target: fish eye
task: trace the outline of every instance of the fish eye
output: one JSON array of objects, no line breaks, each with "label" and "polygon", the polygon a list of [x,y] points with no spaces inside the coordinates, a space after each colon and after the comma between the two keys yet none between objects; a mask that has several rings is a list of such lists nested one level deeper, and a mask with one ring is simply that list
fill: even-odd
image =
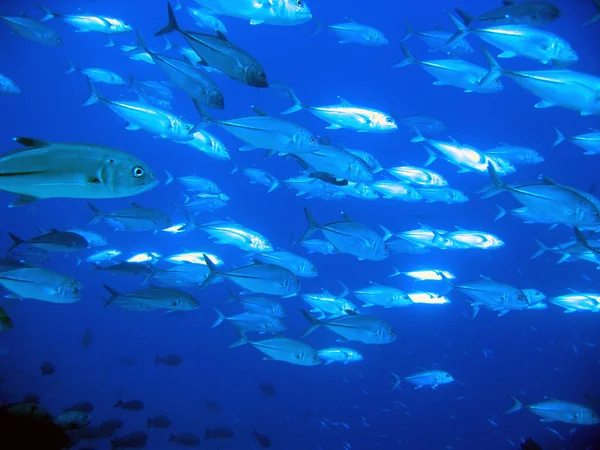
[{"label": "fish eye", "polygon": [[371,173],[371,169],[368,165],[367,167],[367,172],[370,173]]},{"label": "fish eye", "polygon": [[139,178],[143,176],[144,176],[145,172],[143,168],[139,166],[135,166],[132,170],[132,174],[134,178]]},{"label": "fish eye", "polygon": [[446,373],[445,376],[446,378],[450,378],[450,374]]},{"label": "fish eye", "polygon": [[320,358],[318,356],[313,354],[313,360],[317,360]]},{"label": "fish eye", "polygon": [[297,285],[300,283],[299,279],[296,279],[295,282]]},{"label": "fish eye", "polygon": [[298,8],[302,8],[303,6],[303,2],[302,0],[298,0],[296,1],[296,5]]},{"label": "fish eye", "polygon": [[316,267],[312,267],[311,270],[312,272],[316,272],[317,271]]},{"label": "fish eye", "polygon": [[314,136],[311,136],[310,138],[310,142],[314,144],[315,142],[316,144],[316,140]]},{"label": "fish eye", "polygon": [[301,357],[300,353],[299,355],[298,353],[296,356],[296,359],[300,359]]},{"label": "fish eye", "polygon": [[393,119],[391,117],[387,117],[386,120],[387,123],[393,123]]},{"label": "fish eye", "polygon": [[599,218],[598,217],[600,213],[598,211],[594,211],[593,215],[595,218]]},{"label": "fish eye", "polygon": [[520,295],[516,298],[520,301],[522,301],[524,298],[524,296],[522,295]]},{"label": "fish eye", "polygon": [[263,80],[267,79],[266,78],[266,77],[265,73],[261,73],[260,75],[260,79]]},{"label": "fish eye", "polygon": [[393,330],[391,330],[390,333],[391,336],[395,336],[395,331]]}]

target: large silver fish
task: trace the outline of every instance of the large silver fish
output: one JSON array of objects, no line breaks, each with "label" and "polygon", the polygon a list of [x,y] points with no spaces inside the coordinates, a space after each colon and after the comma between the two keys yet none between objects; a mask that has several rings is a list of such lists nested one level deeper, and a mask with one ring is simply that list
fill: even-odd
[{"label": "large silver fish", "polygon": [[310,315],[307,311],[302,310],[303,315],[311,324],[308,329],[304,332],[303,337],[307,336],[320,326],[324,326],[349,341],[358,341],[367,344],[381,344],[390,343],[396,340],[396,333],[388,323],[383,320],[372,316],[355,314],[341,316],[322,321],[317,320]]},{"label": "large silver fish", "polygon": [[132,202],[132,206],[129,208],[118,210],[108,213],[104,213],[92,204],[87,202],[94,215],[89,223],[94,224],[104,220],[117,225],[117,229],[140,230],[150,230],[157,231],[162,230],[171,226],[171,220],[167,214],[159,210],[152,208],[148,208],[142,207],[136,203]]},{"label": "large silver fish", "polygon": [[267,294],[280,296],[285,298],[297,295],[301,288],[300,282],[294,273],[287,269],[279,266],[270,264],[256,263],[241,267],[225,272],[219,271],[217,267],[205,256],[206,264],[210,271],[210,275],[203,281],[202,288],[220,278],[226,278],[237,284],[251,293]]},{"label": "large silver fish", "polygon": [[553,223],[561,223],[581,227],[595,227],[600,226],[600,201],[589,194],[582,195],[579,191],[557,184],[551,180],[546,178],[543,182],[519,185],[508,185],[502,182],[496,173],[494,168],[490,165],[488,169],[495,187],[483,195],[484,199],[503,191],[509,191],[515,199],[530,210],[547,218],[552,219]]},{"label": "large silver fish", "polygon": [[74,303],[81,299],[80,292],[81,286],[79,282],[75,279],[48,269],[34,268],[19,268],[13,270],[5,271],[0,273],[0,284],[12,293],[12,297],[27,299],[34,299],[54,303]]},{"label": "large silver fish", "polygon": [[497,77],[488,77],[490,71],[486,69],[466,61],[459,59],[427,60],[419,60],[415,58],[405,45],[401,43],[401,46],[405,59],[391,67],[404,67],[413,64],[418,64],[427,72],[437,79],[433,84],[437,86],[452,86],[460,88],[468,93],[472,92],[483,93],[495,93],[500,91],[504,88]]},{"label": "large silver fish", "polygon": [[309,366],[313,366],[321,364],[321,360],[316,349],[303,342],[289,338],[279,337],[257,341],[249,341],[242,332],[238,330],[240,340],[228,346],[231,348],[246,344],[250,344],[267,356],[265,359],[275,360],[285,362],[296,365]]},{"label": "large silver fish", "polygon": [[338,36],[340,44],[355,43],[367,46],[387,45],[389,42],[383,32],[373,27],[355,22],[347,17],[346,22],[332,25],[328,25],[318,24],[319,28],[318,30],[325,28],[330,30]]},{"label": "large silver fish", "polygon": [[127,153],[111,148],[91,144],[63,143],[55,143],[29,138],[17,138],[14,141],[26,147],[0,156],[0,189],[20,195],[19,199],[13,202],[12,206],[27,204],[39,199],[56,198],[85,198],[89,199],[108,198],[121,198],[139,194],[154,188],[159,184],[153,171],[139,159]]},{"label": "large silver fish", "polygon": [[552,3],[544,1],[519,1],[505,0],[500,2],[504,5],[477,16],[471,17],[463,11],[458,9],[456,10],[466,21],[468,26],[471,21],[480,21],[496,23],[496,22],[514,24],[527,24],[537,26],[559,19],[561,15],[560,9]]},{"label": "large silver fish", "polygon": [[554,399],[547,400],[542,402],[527,405],[523,405],[520,401],[513,397],[514,403],[513,407],[506,412],[508,414],[524,408],[539,416],[543,422],[552,422],[554,421],[577,425],[595,425],[600,423],[600,418],[597,413],[590,408],[580,404]]},{"label": "large silver fish", "polygon": [[165,309],[174,311],[193,310],[199,308],[199,303],[193,296],[186,292],[176,289],[171,288],[153,287],[125,293],[119,292],[104,284],[105,289],[109,292],[110,297],[106,302],[105,306],[115,305],[127,310],[146,311],[150,311],[160,309]]},{"label": "large silver fish", "polygon": [[312,235],[316,230],[321,230],[328,241],[330,241],[339,252],[347,253],[355,256],[360,260],[364,259],[377,261],[386,259],[389,255],[385,242],[391,235],[386,230],[386,235],[382,237],[372,229],[362,224],[352,221],[348,216],[344,215],[344,220],[330,223],[321,226],[314,218],[306,206],[304,210],[309,226],[308,230],[303,235],[299,242],[302,242]]},{"label": "large silver fish", "polygon": [[95,32],[105,34],[120,34],[130,32],[133,28],[124,21],[120,19],[105,16],[87,15],[83,14],[75,15],[68,15],[50,11],[43,6],[38,4],[38,5],[45,13],[45,17],[40,21],[45,21],[54,18],[59,18],[73,27],[77,28],[76,32]]},{"label": "large silver fish", "polygon": [[150,106],[142,101],[120,101],[105,99],[88,78],[88,83],[91,94],[84,106],[92,105],[98,102],[102,102],[106,105],[114,112],[126,121],[126,128],[133,131],[143,129],[160,137],[177,141],[186,141],[194,139],[191,133],[193,127],[178,116],[168,111],[155,107]]},{"label": "large silver fish", "polygon": [[51,28],[44,24],[36,20],[21,16],[12,17],[8,16],[0,16],[0,20],[4,21],[12,30],[16,34],[21,37],[46,45],[53,46],[61,45],[62,43],[60,36]]},{"label": "large silver fish", "polygon": [[153,52],[148,48],[138,30],[137,35],[139,46],[150,55],[155,64],[164,72],[174,85],[186,92],[190,97],[200,104],[217,109],[224,109],[224,97],[218,86],[201,70],[186,62]]},{"label": "large silver fish", "polygon": [[214,14],[234,17],[242,19],[249,20],[251,25],[266,24],[289,26],[297,25],[310,21],[312,17],[311,11],[304,0],[196,0],[196,3],[201,5],[209,11],[214,11]]},{"label": "large silver fish", "polygon": [[227,75],[231,78],[248,85],[258,87],[268,87],[267,77],[264,70],[257,60],[240,48],[231,43],[222,33],[218,32],[216,36],[197,32],[185,31],[180,28],[178,24],[171,5],[169,2],[168,7],[169,22],[167,26],[157,32],[156,35],[161,35],[176,31],[180,32],[191,47],[206,64],[219,70]]}]

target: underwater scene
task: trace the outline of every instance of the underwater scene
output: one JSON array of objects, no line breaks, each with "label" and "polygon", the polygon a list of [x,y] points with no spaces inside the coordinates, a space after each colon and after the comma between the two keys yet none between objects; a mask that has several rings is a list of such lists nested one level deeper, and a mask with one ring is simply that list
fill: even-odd
[{"label": "underwater scene", "polygon": [[507,1],[485,0],[373,1],[341,0],[44,0],[0,1],[0,351],[0,449],[7,450],[205,449],[210,450],[393,450],[579,450],[600,448],[600,61],[600,0]]}]

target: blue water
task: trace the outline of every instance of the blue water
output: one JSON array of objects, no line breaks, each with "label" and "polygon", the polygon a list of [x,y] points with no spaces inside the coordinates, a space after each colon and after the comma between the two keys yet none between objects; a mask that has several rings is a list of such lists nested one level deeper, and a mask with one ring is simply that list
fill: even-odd
[{"label": "blue water", "polygon": [[[587,404],[585,394],[598,395],[599,349],[585,344],[598,342],[597,316],[586,313],[567,315],[551,304],[547,310],[514,312],[502,317],[486,309],[471,321],[471,308],[461,293],[452,292],[450,305],[371,310],[394,327],[399,337],[394,343],[378,346],[352,343],[365,359],[357,364],[302,367],[262,359],[262,354],[250,346],[227,349],[238,337],[228,323],[211,330],[215,315],[211,308],[227,298],[230,281],[193,291],[202,308],[184,314],[138,313],[103,307],[104,282],[123,292],[140,288],[140,279],[93,272],[88,264],[77,265],[73,255],[53,254],[44,266],[74,277],[83,283],[83,300],[70,306],[29,300],[5,304],[16,328],[0,335],[1,399],[17,403],[27,392],[39,395],[44,406],[55,413],[80,400],[94,403],[93,425],[112,417],[126,422],[118,435],[141,429],[149,433],[148,450],[177,448],[167,440],[170,433],[193,432],[203,437],[205,427],[230,426],[236,433],[232,440],[202,442],[205,449],[259,449],[251,430],[267,433],[275,449],[341,449],[347,441],[354,449],[508,449],[522,437],[533,436],[545,448],[580,448],[594,430],[560,423],[545,424],[527,410],[504,416],[514,394],[526,402],[540,401],[546,396]],[[565,294],[569,288],[594,292],[600,278],[593,265],[583,262],[556,264],[556,254],[529,259],[537,249],[534,238],[552,245],[572,238],[571,228],[524,224],[510,216],[494,222],[497,203],[507,208],[518,206],[508,194],[481,201],[475,191],[488,181],[484,174],[462,174],[442,160],[431,166],[471,197],[470,203],[452,205],[380,201],[303,199],[283,186],[268,194],[263,186],[252,185],[240,174],[230,174],[232,163],[214,160],[183,146],[140,131],[126,131],[122,120],[102,105],[82,107],[89,94],[83,75],[67,73],[66,57],[78,67],[101,67],[142,80],[166,78],[157,67],[128,59],[118,48],[104,48],[102,35],[77,33],[60,19],[49,22],[64,39],[61,48],[46,47],[11,34],[1,25],[0,71],[18,83],[23,93],[1,98],[0,140],[4,152],[16,148],[10,138],[23,135],[51,141],[91,142],[126,150],[142,158],[165,181],[164,169],[178,177],[193,173],[213,179],[231,198],[227,209],[198,215],[198,221],[229,217],[269,237],[274,246],[306,254],[290,243],[307,229],[302,207],[308,206],[321,223],[337,220],[341,211],[376,229],[379,223],[396,233],[418,227],[419,222],[448,230],[456,226],[496,233],[507,245],[496,250],[435,251],[421,256],[395,255],[382,262],[360,261],[349,255],[309,255],[319,270],[319,278],[302,279],[302,292],[339,291],[338,279],[355,289],[374,281],[406,289],[444,290],[439,284],[420,284],[402,276],[388,280],[393,265],[404,271],[429,266],[452,270],[463,283],[483,275],[523,287],[535,287],[549,296]],[[336,96],[403,116],[418,111],[445,121],[452,138],[485,149],[503,142],[535,148],[546,158],[542,165],[520,166],[510,180],[531,181],[540,173],[585,191],[598,181],[599,156],[586,156],[569,142],[552,149],[555,125],[571,136],[599,126],[597,117],[580,117],[578,113],[561,108],[533,109],[537,99],[507,78],[503,92],[491,95],[467,94],[456,88],[432,86],[433,79],[418,67],[390,68],[402,58],[399,46],[407,19],[416,30],[453,27],[442,10],[460,7],[475,14],[497,6],[493,1],[446,1],[410,2],[313,0],[309,5],[321,23],[337,23],[347,16],[385,31],[391,45],[379,47],[340,45],[327,30],[315,36],[312,22],[294,27],[252,26],[241,20],[223,17],[231,39],[260,60],[272,82],[289,84],[306,104],[335,104]],[[4,209],[0,216],[0,247],[9,247],[8,231],[29,238],[48,228],[85,227],[92,215],[84,200],[51,199],[21,208]],[[405,128],[383,135],[324,129],[327,124],[304,111],[289,117],[316,133],[373,153],[384,167],[424,163],[428,156]],[[242,264],[244,253],[232,247],[214,245],[201,230],[179,235],[114,231],[104,223],[88,227],[108,237],[110,247],[121,249],[125,255],[152,250],[165,255],[192,248],[218,253],[230,268]],[[581,57],[574,70],[600,75],[598,47],[600,24],[581,26],[594,12],[593,2],[556,0],[564,16],[547,27],[570,42]],[[143,33],[152,48],[160,49],[164,41],[150,36],[167,22],[164,1],[126,2],[56,1],[46,6],[65,13],[88,12],[124,18]],[[226,97],[226,111],[213,113],[220,118],[248,116],[253,104],[274,115],[291,105],[286,95],[248,87],[219,75],[214,77]],[[238,152],[242,143],[219,128],[212,128],[239,167],[259,167],[282,179],[297,175],[300,167],[292,160],[263,157],[263,151]],[[390,371],[403,376],[438,366],[458,379],[451,385],[415,390],[407,384],[392,393]],[[141,205],[165,210],[179,223],[171,203],[181,203],[180,186],[176,182],[131,198]],[[288,311],[286,336],[299,338],[307,323],[298,310],[307,306],[298,297],[281,300]],[[1,2],[0,14],[42,16],[33,1]],[[192,123],[199,118],[185,93],[175,90],[174,111]],[[305,340],[316,348],[335,346],[337,335],[321,328]],[[146,429],[146,417],[164,413],[174,422],[169,430]],[[145,411],[133,412],[112,408],[117,400],[143,399]],[[522,70],[543,68],[534,61],[517,58],[502,61],[503,67]],[[154,366],[155,355],[179,354],[184,362],[178,367]],[[421,58],[439,57],[414,36],[407,44]],[[101,86],[107,98],[136,98],[124,88]],[[97,206],[107,211],[128,206],[127,199],[96,201]],[[468,38],[476,50],[467,60],[484,65],[480,39]],[[270,381],[278,392],[273,399],[262,395],[257,385]],[[55,375],[42,377],[38,366],[49,360],[57,367]],[[81,344],[81,337],[89,326],[94,340],[87,350]],[[205,398],[220,404],[220,412],[210,412],[201,401]],[[227,316],[241,311],[239,304],[220,305]],[[114,38],[120,44],[132,43],[133,33]],[[87,443],[97,449],[110,448],[108,440]],[[182,10],[177,17],[190,29],[193,23]],[[7,205],[15,196],[0,192],[0,204]],[[546,425],[570,441],[562,442]],[[171,36],[173,41],[183,45],[182,36]],[[118,362],[125,356],[135,365]]]}]

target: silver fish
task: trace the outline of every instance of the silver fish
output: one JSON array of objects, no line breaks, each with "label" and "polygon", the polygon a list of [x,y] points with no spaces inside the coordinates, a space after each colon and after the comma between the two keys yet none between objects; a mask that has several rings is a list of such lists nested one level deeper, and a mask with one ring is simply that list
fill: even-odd
[{"label": "silver fish", "polygon": [[28,299],[34,299],[54,303],[74,303],[81,299],[80,289],[82,285],[75,279],[48,269],[32,268],[19,268],[13,270],[5,271],[0,273],[0,284],[12,293],[14,297]]}]

